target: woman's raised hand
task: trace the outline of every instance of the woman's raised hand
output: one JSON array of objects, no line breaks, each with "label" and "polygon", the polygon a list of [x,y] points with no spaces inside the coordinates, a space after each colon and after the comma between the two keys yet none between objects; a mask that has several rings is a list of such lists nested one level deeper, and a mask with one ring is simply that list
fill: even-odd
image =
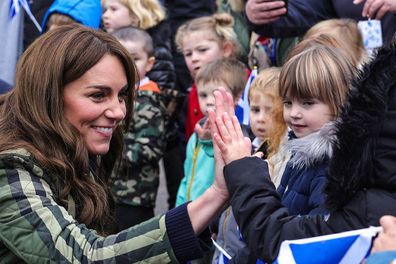
[{"label": "woman's raised hand", "polygon": [[[226,92],[224,88],[220,88],[214,92],[215,100],[215,110],[209,110],[209,117],[211,124],[213,142],[219,153],[215,153],[215,159],[221,159],[223,163],[228,164],[233,161],[251,155],[251,143],[249,138],[244,137],[238,120],[235,115],[233,96]],[[216,158],[216,154],[222,156]]]}]

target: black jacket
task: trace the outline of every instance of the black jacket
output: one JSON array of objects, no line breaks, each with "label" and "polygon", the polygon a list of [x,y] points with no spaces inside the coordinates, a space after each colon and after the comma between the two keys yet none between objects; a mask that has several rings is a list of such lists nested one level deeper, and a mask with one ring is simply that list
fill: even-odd
[{"label": "black jacket", "polygon": [[[361,15],[363,8],[363,3],[359,5],[354,5],[352,1],[338,0],[293,0],[288,2],[288,14],[284,16],[272,23],[263,25],[258,25],[250,24],[252,30],[260,35],[281,38],[299,36],[303,34],[311,27],[315,24],[323,20],[335,18],[350,18],[357,21],[362,20],[367,20],[367,18],[363,18]],[[383,36],[383,40],[385,44],[390,44],[393,35],[396,31],[396,15],[394,14],[390,13],[385,15],[381,21]]]},{"label": "black jacket", "polygon": [[385,214],[396,215],[396,62],[396,45],[392,47],[381,49],[372,63],[365,67],[361,76],[350,93],[340,119],[336,124],[338,141],[333,147],[334,152],[329,169],[328,182],[325,189],[327,207],[330,213],[324,216],[289,216],[288,210],[281,204],[279,196],[269,178],[267,164],[259,158],[250,157],[235,161],[226,166],[224,172],[227,185],[231,195],[231,202],[234,214],[242,232],[243,237],[252,251],[261,259],[270,262],[276,259],[281,242],[285,240],[304,238],[379,225],[379,218]]},{"label": "black jacket", "polygon": [[153,40],[155,61],[154,65],[152,69],[148,74],[148,76],[151,80],[155,82],[163,89],[174,89],[175,83],[175,69],[173,64],[173,60],[171,50],[171,33],[169,23],[165,20],[157,25],[147,30]]}]

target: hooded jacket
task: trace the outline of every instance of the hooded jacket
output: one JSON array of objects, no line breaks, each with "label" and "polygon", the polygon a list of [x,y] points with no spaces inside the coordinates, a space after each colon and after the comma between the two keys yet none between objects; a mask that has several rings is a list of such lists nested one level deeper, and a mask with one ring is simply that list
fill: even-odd
[{"label": "hooded jacket", "polygon": [[46,28],[46,24],[51,14],[56,13],[66,15],[70,17],[76,21],[81,24],[95,29],[99,28],[102,12],[100,0],[55,0],[46,13],[43,19],[42,24],[43,32]]},{"label": "hooded jacket", "polygon": [[333,157],[330,162],[328,180],[325,190],[329,215],[291,216],[287,208],[282,205],[280,198],[269,178],[267,164],[261,160],[255,157],[244,158],[233,162],[224,167],[224,173],[228,189],[231,195],[231,204],[233,208],[235,217],[240,227],[243,237],[252,251],[261,259],[270,262],[276,259],[281,242],[285,240],[298,239],[346,231],[379,225],[379,218],[385,214],[396,215],[396,139],[395,134],[396,124],[396,45],[379,50],[377,56],[370,64],[365,66],[363,71],[351,90],[340,118],[336,123],[337,133],[337,141],[333,146]]},{"label": "hooded jacket", "polygon": [[281,148],[281,152],[286,156],[288,152],[292,153],[291,158],[287,164],[284,172],[282,176],[280,184],[277,190],[281,197],[282,203],[288,208],[291,215],[297,215],[325,213],[324,203],[325,197],[323,191],[325,184],[327,171],[330,159],[332,155],[332,144],[335,140],[333,123],[327,123],[318,131],[304,137],[290,140]]}]

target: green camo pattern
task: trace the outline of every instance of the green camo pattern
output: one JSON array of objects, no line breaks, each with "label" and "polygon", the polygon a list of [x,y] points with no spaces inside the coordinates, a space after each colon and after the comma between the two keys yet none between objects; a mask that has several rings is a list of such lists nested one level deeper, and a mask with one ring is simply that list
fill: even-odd
[{"label": "green camo pattern", "polygon": [[155,206],[156,195],[159,184],[159,167],[158,163],[163,155],[165,140],[165,129],[164,120],[165,108],[160,94],[150,91],[137,91],[135,107],[133,119],[127,132],[124,136],[124,150],[121,162],[115,168],[112,175],[112,193],[116,202],[130,205],[151,207]]}]

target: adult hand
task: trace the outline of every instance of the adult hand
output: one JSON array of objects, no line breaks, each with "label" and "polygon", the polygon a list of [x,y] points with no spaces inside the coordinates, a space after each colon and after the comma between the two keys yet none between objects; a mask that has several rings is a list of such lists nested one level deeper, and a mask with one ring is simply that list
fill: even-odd
[{"label": "adult hand", "polygon": [[363,17],[367,17],[373,19],[378,19],[378,20],[382,19],[385,14],[389,12],[391,12],[396,13],[396,1],[394,0],[354,0],[353,3],[355,4],[359,4],[363,2],[365,2],[363,9],[362,14]]},{"label": "adult hand", "polygon": [[383,230],[374,241],[374,244],[372,249],[372,253],[383,251],[385,251],[396,250],[396,217],[392,216],[384,216],[380,218],[380,223],[383,229]]},{"label": "adult hand", "polygon": [[[219,133],[215,124],[217,116],[221,116],[221,113],[228,112],[226,113],[234,114],[234,105],[232,96],[228,93],[227,95],[225,88],[219,87],[218,91],[215,91],[214,94],[216,102],[216,112],[212,109],[208,109],[209,120],[210,124],[212,140],[214,134]],[[228,190],[225,182],[223,174],[224,162],[221,152],[216,142],[213,140],[214,153],[215,165],[215,179],[213,185],[210,187],[212,188],[221,195],[228,198],[229,194],[228,195]]]},{"label": "adult hand", "polygon": [[248,18],[250,22],[254,24],[258,24],[258,25],[270,23],[278,19],[283,15],[287,13],[287,9],[284,1],[264,0],[248,0],[245,7],[245,11]]},{"label": "adult hand", "polygon": [[227,165],[234,160],[242,158],[246,156],[250,156],[251,148],[251,143],[249,138],[245,138],[243,134],[238,120],[235,115],[234,108],[231,95],[223,89],[214,92],[216,109],[217,112],[209,111],[209,117],[211,121],[212,135],[213,140],[221,154],[223,160]]}]

